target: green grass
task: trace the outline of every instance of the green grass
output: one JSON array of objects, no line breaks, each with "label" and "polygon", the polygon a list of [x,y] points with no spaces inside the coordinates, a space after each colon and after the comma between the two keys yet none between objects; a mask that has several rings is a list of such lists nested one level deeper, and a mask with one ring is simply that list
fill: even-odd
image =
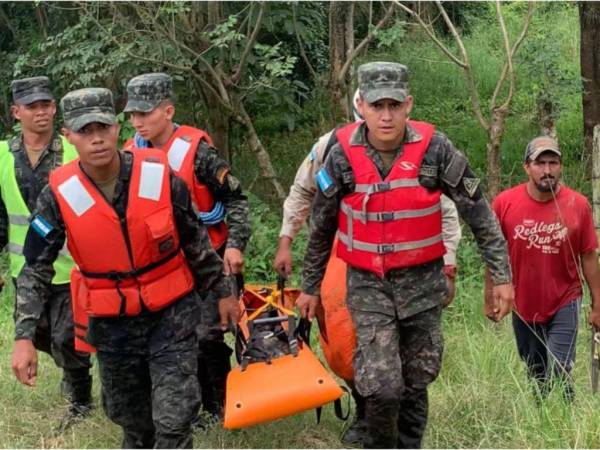
[{"label": "green grass", "polygon": [[[578,348],[578,359],[574,373],[577,398],[572,406],[566,405],[558,393],[553,393],[541,407],[536,406],[525,376],[524,366],[518,358],[509,321],[494,325],[483,317],[481,304],[482,266],[471,239],[468,235],[462,243],[459,255],[460,270],[457,299],[444,313],[445,350],[443,366],[440,376],[430,387],[430,416],[424,446],[434,448],[568,448],[600,446],[600,425],[596,412],[600,406],[600,398],[592,395],[589,383],[589,352],[590,332],[582,316]],[[0,447],[23,448],[33,447],[56,448],[98,448],[119,447],[121,430],[107,419],[99,406],[100,389],[96,365],[94,369],[94,396],[97,407],[92,417],[62,434],[56,434],[55,429],[67,406],[59,392],[60,372],[47,355],[41,354],[37,388],[31,389],[19,385],[12,374],[10,363],[14,328],[12,321],[12,289],[7,289],[0,305]],[[315,415],[312,411],[276,422],[238,431],[226,431],[217,426],[195,434],[195,446],[214,448],[340,448],[339,437],[346,425],[335,418],[331,406],[326,406],[320,426],[316,424]]]}]

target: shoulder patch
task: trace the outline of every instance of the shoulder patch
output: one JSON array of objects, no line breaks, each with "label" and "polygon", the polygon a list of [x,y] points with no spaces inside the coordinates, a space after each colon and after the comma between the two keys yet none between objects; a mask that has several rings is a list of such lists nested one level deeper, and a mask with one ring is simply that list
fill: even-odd
[{"label": "shoulder patch", "polygon": [[326,191],[332,186],[333,182],[325,167],[322,167],[317,173],[315,178],[318,185],[321,191],[324,192]]},{"label": "shoulder patch", "polygon": [[435,178],[438,176],[438,166],[435,166],[422,164],[420,168],[419,174],[422,176],[426,176],[430,177]]},{"label": "shoulder patch", "polygon": [[473,197],[480,183],[480,179],[479,178],[475,178],[463,177],[462,181],[465,188],[470,197]]},{"label": "shoulder patch", "polygon": [[41,237],[45,238],[55,228],[41,216],[37,215],[31,222],[31,226]]}]

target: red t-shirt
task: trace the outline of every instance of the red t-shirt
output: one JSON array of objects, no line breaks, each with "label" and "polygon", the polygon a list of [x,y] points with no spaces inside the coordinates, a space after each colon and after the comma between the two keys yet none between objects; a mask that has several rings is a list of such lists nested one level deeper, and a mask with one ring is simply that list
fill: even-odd
[{"label": "red t-shirt", "polygon": [[580,263],[580,255],[597,249],[598,245],[590,205],[586,197],[562,184],[555,201],[539,202],[530,197],[525,183],[502,192],[493,200],[492,207],[498,218],[504,235],[507,240],[515,288],[515,308],[525,321],[543,323],[549,321],[561,307],[582,296],[582,288],[577,268]]}]

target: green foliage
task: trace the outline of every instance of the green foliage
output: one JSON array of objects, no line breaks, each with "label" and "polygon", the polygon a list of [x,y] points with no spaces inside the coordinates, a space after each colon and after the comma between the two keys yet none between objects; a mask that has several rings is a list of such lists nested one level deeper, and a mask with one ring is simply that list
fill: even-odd
[{"label": "green foliage", "polygon": [[48,38],[28,52],[19,55],[14,65],[13,76],[17,78],[21,77],[37,75],[40,67],[44,67],[45,74],[51,78],[59,97],[70,90],[89,86],[106,85],[116,87],[121,84],[113,81],[116,76],[126,78],[131,71],[131,60],[123,49],[116,47],[88,16],[82,16],[79,22]]},{"label": "green foliage", "polygon": [[377,42],[377,48],[386,48],[391,47],[401,41],[405,37],[407,24],[405,21],[396,19],[393,24],[388,27],[384,28],[373,32],[374,38]]},{"label": "green foliage", "polygon": [[[277,248],[281,223],[279,214],[273,214],[273,209],[253,195],[249,197],[252,214],[252,236],[245,252],[246,261],[245,268],[245,277],[247,281],[254,283],[274,283],[277,279],[277,275],[271,266]],[[306,230],[303,230],[293,242],[294,264],[294,270],[291,280],[287,283],[291,286],[300,286],[300,274],[302,258],[306,245]]]},{"label": "green foliage", "polygon": [[207,36],[215,47],[220,49],[227,48],[233,44],[242,41],[246,36],[235,29],[238,23],[238,17],[234,15],[231,15],[222,23],[215,26],[214,29],[207,33]]}]

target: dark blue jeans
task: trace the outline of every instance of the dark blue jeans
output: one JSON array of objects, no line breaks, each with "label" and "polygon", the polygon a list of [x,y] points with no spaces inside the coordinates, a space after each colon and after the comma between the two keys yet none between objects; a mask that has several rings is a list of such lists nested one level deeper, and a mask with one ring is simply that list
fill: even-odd
[{"label": "dark blue jeans", "polygon": [[518,351],[521,358],[526,362],[529,376],[537,382],[541,395],[545,398],[552,386],[552,381],[560,381],[565,387],[564,393],[567,400],[571,401],[574,395],[570,374],[574,365],[576,353],[576,342],[578,327],[578,322],[581,306],[581,299],[576,299],[560,309],[549,322],[543,324],[523,322],[514,312],[512,318]]}]

